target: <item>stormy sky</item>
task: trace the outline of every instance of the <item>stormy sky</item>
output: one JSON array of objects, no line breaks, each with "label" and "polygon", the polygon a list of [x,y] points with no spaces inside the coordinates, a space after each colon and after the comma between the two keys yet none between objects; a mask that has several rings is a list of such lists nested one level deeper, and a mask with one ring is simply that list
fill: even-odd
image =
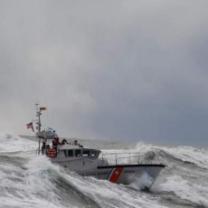
[{"label": "stormy sky", "polygon": [[44,125],[55,128],[60,135],[86,138],[107,139],[114,139],[128,141],[141,141],[153,143],[192,145],[208,145],[208,0],[182,0],[178,1],[170,0],[111,0],[99,1],[95,0],[83,1],[63,0],[59,1],[51,0],[24,1],[0,0],[0,131],[18,134],[31,134],[24,125],[35,117],[34,104],[38,102],[44,106],[48,106],[48,111],[44,113]]}]

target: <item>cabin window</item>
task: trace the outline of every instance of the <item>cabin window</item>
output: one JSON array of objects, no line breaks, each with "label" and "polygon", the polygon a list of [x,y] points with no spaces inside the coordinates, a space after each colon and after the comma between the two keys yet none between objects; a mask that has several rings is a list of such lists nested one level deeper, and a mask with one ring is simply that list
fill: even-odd
[{"label": "cabin window", "polygon": [[68,150],[68,157],[73,157],[73,150]]},{"label": "cabin window", "polygon": [[81,155],[81,151],[82,150],[79,149],[75,150],[75,155],[76,157],[80,157]]},{"label": "cabin window", "polygon": [[94,158],[96,158],[98,156],[98,152],[96,151],[91,151],[91,152],[90,156]]},{"label": "cabin window", "polygon": [[63,150],[65,157],[67,157],[67,150]]},{"label": "cabin window", "polygon": [[90,151],[88,150],[83,150],[83,157],[89,157],[90,155]]}]

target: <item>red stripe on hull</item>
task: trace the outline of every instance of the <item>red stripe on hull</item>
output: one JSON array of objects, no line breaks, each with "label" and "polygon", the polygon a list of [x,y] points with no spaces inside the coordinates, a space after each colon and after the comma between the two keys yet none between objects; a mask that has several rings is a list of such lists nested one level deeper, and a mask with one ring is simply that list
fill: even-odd
[{"label": "red stripe on hull", "polygon": [[109,178],[109,181],[113,183],[116,183],[119,179],[119,178],[123,171],[123,167],[116,167],[115,169],[114,167]]}]

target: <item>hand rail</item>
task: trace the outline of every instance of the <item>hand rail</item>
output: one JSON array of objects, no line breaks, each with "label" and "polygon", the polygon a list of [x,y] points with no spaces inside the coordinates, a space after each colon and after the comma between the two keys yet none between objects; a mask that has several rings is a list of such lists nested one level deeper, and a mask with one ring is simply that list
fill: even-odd
[{"label": "hand rail", "polygon": [[[101,159],[104,161],[108,162],[108,164],[116,165],[123,164],[152,164],[153,162],[153,160],[149,160],[144,158],[144,155],[142,155],[139,153],[126,152],[124,153],[117,152],[111,153],[103,153],[102,151],[101,155]],[[160,164],[160,162],[155,162],[154,160],[154,164]]]}]

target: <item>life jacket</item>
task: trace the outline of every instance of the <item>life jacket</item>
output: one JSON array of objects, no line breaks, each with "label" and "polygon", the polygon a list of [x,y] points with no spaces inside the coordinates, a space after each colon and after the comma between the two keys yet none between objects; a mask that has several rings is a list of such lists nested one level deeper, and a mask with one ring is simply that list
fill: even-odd
[{"label": "life jacket", "polygon": [[47,156],[51,158],[56,158],[57,154],[57,150],[54,148],[49,148],[47,151]]}]

